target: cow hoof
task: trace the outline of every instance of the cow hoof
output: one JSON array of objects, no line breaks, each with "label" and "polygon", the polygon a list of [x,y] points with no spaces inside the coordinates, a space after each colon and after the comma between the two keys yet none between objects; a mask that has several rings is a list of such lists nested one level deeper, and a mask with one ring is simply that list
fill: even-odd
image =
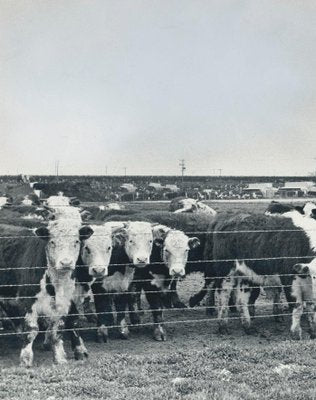
[{"label": "cow hoof", "polygon": [[246,325],[248,326],[243,326],[244,330],[247,335],[252,335],[258,333],[257,329],[251,326]]},{"label": "cow hoof", "polygon": [[87,356],[89,356],[87,351],[77,350],[77,348],[74,352],[75,361],[76,360],[83,360],[87,358],[89,357]]},{"label": "cow hoof", "polygon": [[166,332],[164,330],[161,326],[159,326],[154,329],[154,339],[157,341],[166,341],[167,339]]},{"label": "cow hoof", "polygon": [[218,330],[219,334],[228,335],[229,333],[228,327],[225,325],[219,325]]},{"label": "cow hoof", "polygon": [[310,335],[310,339],[314,339],[312,340],[316,339],[316,333],[315,332],[311,332]]},{"label": "cow hoof", "polygon": [[106,327],[102,326],[98,328],[97,332],[96,341],[99,343],[107,343],[108,339],[108,329]]},{"label": "cow hoof", "polygon": [[33,363],[33,354],[24,349],[22,349],[20,357],[20,366],[28,367],[32,367]]},{"label": "cow hoof", "polygon": [[129,337],[129,331],[127,330],[119,330],[118,333],[118,338],[123,340],[127,340]]},{"label": "cow hoof", "polygon": [[301,330],[295,330],[291,331],[291,336],[292,340],[301,340],[302,338],[302,334]]},{"label": "cow hoof", "polygon": [[44,342],[42,347],[44,351],[50,351],[52,350],[52,346],[50,342]]},{"label": "cow hoof", "polygon": [[173,301],[173,307],[176,308],[186,309],[187,307],[183,302],[179,301],[175,301],[174,303]]}]

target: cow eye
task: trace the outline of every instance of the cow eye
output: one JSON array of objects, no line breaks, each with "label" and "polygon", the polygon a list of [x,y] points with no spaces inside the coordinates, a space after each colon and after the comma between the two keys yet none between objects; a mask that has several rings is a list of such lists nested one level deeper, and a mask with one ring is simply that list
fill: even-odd
[{"label": "cow eye", "polygon": [[110,245],[108,248],[108,251],[110,251],[112,247]]},{"label": "cow eye", "polygon": [[80,242],[79,240],[78,240],[77,239],[75,243],[76,245],[81,243]]},{"label": "cow eye", "polygon": [[91,252],[89,248],[87,247],[86,246],[85,250],[87,254],[90,254]]},{"label": "cow eye", "polygon": [[53,240],[52,241],[51,239],[50,243],[54,248],[56,244]]},{"label": "cow eye", "polygon": [[153,243],[153,240],[150,240],[150,243]]},{"label": "cow eye", "polygon": [[128,242],[132,244],[133,242],[133,240],[131,240]]}]

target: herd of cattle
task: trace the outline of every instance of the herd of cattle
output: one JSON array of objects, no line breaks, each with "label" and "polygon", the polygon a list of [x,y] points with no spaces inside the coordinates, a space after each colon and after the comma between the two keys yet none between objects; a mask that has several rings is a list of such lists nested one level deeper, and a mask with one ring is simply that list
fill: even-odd
[{"label": "herd of cattle", "polygon": [[[208,294],[208,312],[216,310],[220,331],[226,332],[230,306],[235,305],[240,312],[242,324],[248,330],[255,312],[255,302],[263,288],[272,290],[274,315],[280,317],[280,294],[284,291],[292,319],[291,332],[294,338],[302,338],[301,315],[306,312],[311,338],[316,336],[316,226],[316,204],[308,203],[301,207],[272,203],[265,214],[252,213],[246,214],[217,213],[206,205],[195,200],[180,198],[171,202],[169,211],[151,212],[110,213],[99,208],[82,209],[72,204],[69,198],[60,195],[49,197],[44,205],[46,222],[36,228],[0,223],[0,315],[24,338],[19,360],[23,366],[31,366],[33,362],[33,343],[40,330],[45,330],[45,345],[53,350],[54,361],[65,364],[66,360],[61,331],[68,331],[76,360],[86,358],[88,352],[78,329],[79,310],[83,305],[87,318],[93,317],[97,319],[96,336],[98,341],[108,341],[108,328],[115,326],[123,339],[129,336],[127,313],[131,324],[141,324],[141,294],[144,293],[153,316],[154,336],[156,340],[167,340],[163,320],[163,309],[167,307],[184,307],[177,293],[177,281],[194,271],[204,272],[205,282],[201,291],[190,298],[189,305],[194,308]],[[89,308],[91,295],[94,302],[95,312]]]}]

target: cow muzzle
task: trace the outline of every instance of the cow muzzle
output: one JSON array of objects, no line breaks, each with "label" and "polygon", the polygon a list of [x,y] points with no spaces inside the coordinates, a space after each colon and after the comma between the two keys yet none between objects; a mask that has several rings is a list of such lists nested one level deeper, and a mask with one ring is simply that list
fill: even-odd
[{"label": "cow muzzle", "polygon": [[135,257],[134,261],[133,262],[133,263],[136,267],[141,268],[145,267],[149,262],[149,258],[147,257]]},{"label": "cow muzzle", "polygon": [[169,272],[172,277],[179,278],[183,278],[185,275],[185,271],[182,267],[181,269],[177,268],[170,268]]},{"label": "cow muzzle", "polygon": [[104,267],[93,267],[89,268],[89,275],[95,278],[101,278],[107,275],[107,269]]},{"label": "cow muzzle", "polygon": [[72,260],[68,259],[64,259],[59,262],[59,268],[57,269],[65,271],[71,270],[74,270],[75,268],[75,264]]}]

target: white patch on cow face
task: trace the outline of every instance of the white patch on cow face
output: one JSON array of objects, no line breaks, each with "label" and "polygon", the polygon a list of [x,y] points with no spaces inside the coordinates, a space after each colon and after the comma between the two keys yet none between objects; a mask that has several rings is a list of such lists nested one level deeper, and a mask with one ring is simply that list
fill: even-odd
[{"label": "white patch on cow face", "polygon": [[108,225],[94,225],[90,227],[94,230],[94,234],[87,239],[83,241],[81,249],[81,257],[84,264],[88,266],[90,275],[95,278],[102,277],[108,275],[108,268],[112,252],[112,228]]},{"label": "white patch on cow face", "polygon": [[6,203],[7,205],[8,198],[3,196],[1,197],[0,198],[0,210]]},{"label": "white patch on cow face", "polygon": [[188,258],[188,254],[190,249],[189,244],[189,237],[182,232],[177,230],[170,230],[164,240],[162,250],[162,255],[163,261],[168,268],[170,276],[178,276],[182,277],[185,276],[185,268]]},{"label": "white patch on cow face", "polygon": [[291,211],[284,214],[282,215],[285,217],[290,218],[295,226],[302,229],[306,234],[309,240],[311,250],[312,250],[316,251],[316,220],[307,215],[306,216],[301,214],[297,211]]},{"label": "white patch on cow face", "polygon": [[150,223],[146,222],[133,221],[129,221],[125,229],[126,233],[125,245],[124,246],[126,253],[130,260],[135,266],[139,267],[143,267],[149,263],[152,250],[153,242],[153,236],[152,227]]},{"label": "white patch on cow face", "polygon": [[49,235],[45,249],[47,258],[48,266],[58,270],[65,270],[74,269],[79,255],[80,248],[79,231],[80,225],[77,223],[71,223],[71,221],[63,220],[59,220],[55,221],[51,221],[48,226]]}]

